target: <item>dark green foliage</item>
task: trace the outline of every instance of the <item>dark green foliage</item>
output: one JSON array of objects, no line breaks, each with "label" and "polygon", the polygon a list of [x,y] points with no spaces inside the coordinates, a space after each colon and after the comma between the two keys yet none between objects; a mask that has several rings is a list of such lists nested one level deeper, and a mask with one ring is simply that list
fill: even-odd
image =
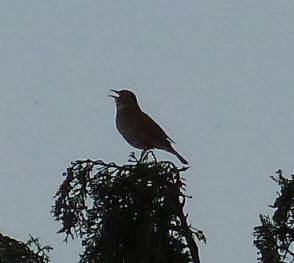
[{"label": "dark green foliage", "polygon": [[262,225],[255,227],[255,231],[254,234],[256,238],[254,244],[259,250],[260,257],[258,262],[267,263],[279,263],[294,262],[294,191],[294,175],[289,179],[283,177],[281,169],[277,171],[277,176],[272,178],[281,188],[274,203],[271,207],[275,209],[274,214],[271,221],[270,216],[260,215],[260,218]]},{"label": "dark green foliage", "polygon": [[56,220],[61,221],[63,226],[58,233],[66,233],[66,239],[76,236],[81,237],[84,250],[80,262],[103,263],[178,263],[199,262],[198,249],[194,240],[196,238],[206,241],[203,233],[188,226],[183,210],[185,200],[183,179],[180,178],[180,172],[187,168],[178,169],[172,162],[148,162],[147,157],[142,160],[133,160],[133,164],[121,166],[111,163],[107,164],[101,161],[95,161],[87,160],[74,162],[64,175],[66,178],[58,190],[53,211]]},{"label": "dark green foliage", "polygon": [[49,257],[47,254],[52,248],[49,246],[42,247],[39,243],[38,239],[31,237],[29,241],[25,243],[11,238],[7,236],[5,236],[0,233],[0,263],[49,263]]},{"label": "dark green foliage", "polygon": [[259,250],[259,254],[262,256],[259,258],[259,262],[266,263],[282,263],[281,257],[279,253],[278,245],[278,241],[277,230],[270,218],[270,217],[262,215],[260,215],[261,226],[255,227],[255,231],[254,234],[256,238],[254,242],[254,244]]}]

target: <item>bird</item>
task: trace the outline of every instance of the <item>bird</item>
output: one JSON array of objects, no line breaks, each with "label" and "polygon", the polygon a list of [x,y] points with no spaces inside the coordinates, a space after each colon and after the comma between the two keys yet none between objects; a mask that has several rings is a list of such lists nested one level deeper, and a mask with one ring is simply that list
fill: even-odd
[{"label": "bird", "polygon": [[136,148],[143,150],[142,155],[147,151],[155,148],[159,149],[164,150],[173,154],[184,164],[188,164],[187,160],[182,156],[172,147],[171,143],[175,143],[157,123],[150,117],[146,113],[142,111],[138,103],[136,96],[132,91],[128,90],[117,90],[111,89],[112,93],[113,92],[117,94],[108,96],[115,98],[116,110],[116,126],[119,132],[130,145]]}]

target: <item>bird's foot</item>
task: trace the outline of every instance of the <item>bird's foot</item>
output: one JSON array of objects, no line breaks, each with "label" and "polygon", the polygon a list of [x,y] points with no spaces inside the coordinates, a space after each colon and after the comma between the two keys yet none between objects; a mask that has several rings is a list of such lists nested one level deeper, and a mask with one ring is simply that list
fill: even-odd
[{"label": "bird's foot", "polygon": [[150,162],[154,162],[155,161],[156,163],[156,158],[152,150],[143,150],[140,157],[139,162],[147,163],[148,161],[149,155],[151,155],[154,160]]},{"label": "bird's foot", "polygon": [[141,159],[138,160],[136,156],[135,152],[130,152],[128,161],[133,162],[137,162]]}]

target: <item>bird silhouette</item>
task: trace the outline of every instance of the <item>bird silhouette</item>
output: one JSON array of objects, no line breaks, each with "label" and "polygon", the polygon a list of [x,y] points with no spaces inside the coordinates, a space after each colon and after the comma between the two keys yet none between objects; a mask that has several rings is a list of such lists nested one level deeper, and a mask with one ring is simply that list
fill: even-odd
[{"label": "bird silhouette", "polygon": [[136,97],[134,93],[128,90],[110,90],[119,96],[109,95],[115,99],[117,112],[116,117],[116,125],[118,130],[127,142],[134,147],[138,148],[143,150],[142,155],[146,151],[154,148],[161,149],[176,155],[179,160],[184,164],[188,164],[187,160],[183,157],[172,147],[171,143],[175,143],[156,122],[145,113],[141,110]]}]

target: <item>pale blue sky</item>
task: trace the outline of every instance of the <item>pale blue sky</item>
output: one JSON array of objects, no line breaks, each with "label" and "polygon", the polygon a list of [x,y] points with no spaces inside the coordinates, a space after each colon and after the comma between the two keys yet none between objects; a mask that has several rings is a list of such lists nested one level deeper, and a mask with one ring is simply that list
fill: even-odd
[{"label": "pale blue sky", "polygon": [[[277,188],[269,178],[279,167],[290,175],[294,166],[293,160],[294,38],[294,1],[246,1],[220,0],[178,1],[173,0],[125,1],[99,0],[63,1],[1,0],[0,5],[0,101],[1,140],[0,155],[1,173],[0,196],[0,232],[21,240],[28,240],[28,233],[40,237],[42,244],[53,245],[52,262],[62,263],[77,262],[80,249],[79,240],[65,245],[62,241],[64,236],[55,234],[60,227],[49,213],[56,190],[63,180],[62,173],[72,160],[84,158],[102,159],[122,164],[127,161],[129,152],[134,150],[121,138],[114,125],[115,105],[108,95],[110,89],[129,89],[135,92],[142,108],[156,120],[176,142],[176,149],[189,160],[191,167],[184,175],[187,179],[187,190],[194,198],[188,201],[186,209],[192,224],[205,232],[208,240],[207,245],[200,245],[201,258],[204,263],[256,262],[256,251],[253,247],[253,227],[259,224],[258,213],[270,213],[268,205],[273,201]],[[173,155],[160,151],[155,151],[158,158],[171,160],[181,165]]]}]

